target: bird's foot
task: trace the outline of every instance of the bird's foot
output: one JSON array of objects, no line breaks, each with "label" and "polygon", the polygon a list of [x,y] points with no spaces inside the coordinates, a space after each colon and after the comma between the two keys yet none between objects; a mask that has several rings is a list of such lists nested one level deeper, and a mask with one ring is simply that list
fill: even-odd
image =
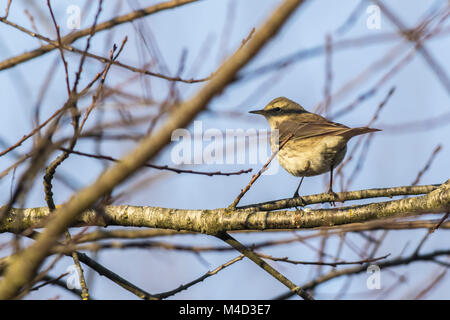
[{"label": "bird's foot", "polygon": [[292,198],[294,199],[295,197],[300,203],[297,205],[303,207],[307,205],[304,199],[300,196],[299,197],[299,193],[296,191],[293,196]]},{"label": "bird's foot", "polygon": [[330,202],[329,200],[330,205],[334,207],[336,206],[335,201],[338,201],[339,200],[339,196],[331,189],[328,190],[328,194],[330,194],[333,198]]}]

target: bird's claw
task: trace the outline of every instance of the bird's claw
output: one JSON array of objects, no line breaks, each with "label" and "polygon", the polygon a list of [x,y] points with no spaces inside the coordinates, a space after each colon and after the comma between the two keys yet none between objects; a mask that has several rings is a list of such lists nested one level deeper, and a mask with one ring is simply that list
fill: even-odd
[{"label": "bird's claw", "polygon": [[294,199],[295,198],[300,201],[300,204],[298,206],[304,207],[305,205],[306,207],[306,203],[304,199],[300,196],[299,196],[298,192],[295,192],[292,198]]},{"label": "bird's claw", "polygon": [[331,189],[328,191],[328,195],[329,193],[333,198],[330,202],[329,200],[330,205],[334,207],[336,206],[335,201],[338,201],[339,200],[339,196]]}]

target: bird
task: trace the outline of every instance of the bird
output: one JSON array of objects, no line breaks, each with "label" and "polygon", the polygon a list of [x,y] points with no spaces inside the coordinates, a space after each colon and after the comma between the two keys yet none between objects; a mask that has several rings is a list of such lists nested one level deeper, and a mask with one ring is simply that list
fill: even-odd
[{"label": "bird", "polygon": [[[281,166],[290,174],[301,179],[292,198],[299,197],[299,190],[304,178],[330,172],[330,181],[328,191],[336,200],[337,196],[333,191],[333,171],[344,159],[347,149],[347,141],[356,136],[382,130],[368,127],[351,128],[342,124],[331,121],[317,114],[307,111],[299,104],[285,97],[278,97],[269,102],[263,110],[248,111],[253,114],[263,115],[269,123],[272,132],[270,142],[272,151],[277,153],[276,157]],[[333,206],[334,201],[330,201]]]}]

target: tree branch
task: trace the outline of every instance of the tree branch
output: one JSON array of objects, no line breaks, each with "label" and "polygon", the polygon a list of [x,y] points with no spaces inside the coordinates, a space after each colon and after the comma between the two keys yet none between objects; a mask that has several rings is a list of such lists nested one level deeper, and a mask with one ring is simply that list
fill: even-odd
[{"label": "tree branch", "polygon": [[[227,208],[209,209],[177,209],[171,208],[131,206],[126,205],[118,206],[106,206],[100,214],[94,210],[87,210],[73,221],[72,226],[78,226],[95,225],[99,226],[116,225],[134,227],[146,227],[206,233],[215,235],[219,232],[244,230],[295,229],[305,229],[358,223],[389,218],[395,218],[426,213],[444,213],[450,210],[450,180],[437,187],[433,185],[427,186],[390,188],[382,189],[374,189],[374,196],[386,195],[396,190],[397,195],[404,195],[398,191],[403,189],[405,193],[433,190],[426,195],[390,201],[327,209],[314,209],[306,208],[302,210],[290,211],[285,210],[273,211],[261,211],[261,205],[251,205],[247,207],[231,211]],[[45,225],[49,214],[48,208],[42,208],[11,209],[7,217],[0,226],[0,232],[18,232],[31,228],[41,227]],[[353,200],[357,194],[367,197],[369,190],[354,191],[338,193],[341,200],[346,200],[346,195]],[[328,201],[328,193],[302,197],[307,201],[311,199],[320,199],[323,203]]]}]

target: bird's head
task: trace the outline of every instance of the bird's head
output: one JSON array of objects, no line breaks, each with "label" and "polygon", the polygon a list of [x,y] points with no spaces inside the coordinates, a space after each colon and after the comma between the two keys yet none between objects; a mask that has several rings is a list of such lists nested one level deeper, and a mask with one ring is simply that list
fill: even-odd
[{"label": "bird's head", "polygon": [[258,114],[263,115],[267,120],[272,128],[277,127],[277,123],[281,123],[282,121],[294,118],[298,115],[302,114],[307,112],[301,105],[287,98],[283,97],[279,97],[274,99],[267,104],[265,108],[261,110],[257,110],[249,111],[249,113]]}]

